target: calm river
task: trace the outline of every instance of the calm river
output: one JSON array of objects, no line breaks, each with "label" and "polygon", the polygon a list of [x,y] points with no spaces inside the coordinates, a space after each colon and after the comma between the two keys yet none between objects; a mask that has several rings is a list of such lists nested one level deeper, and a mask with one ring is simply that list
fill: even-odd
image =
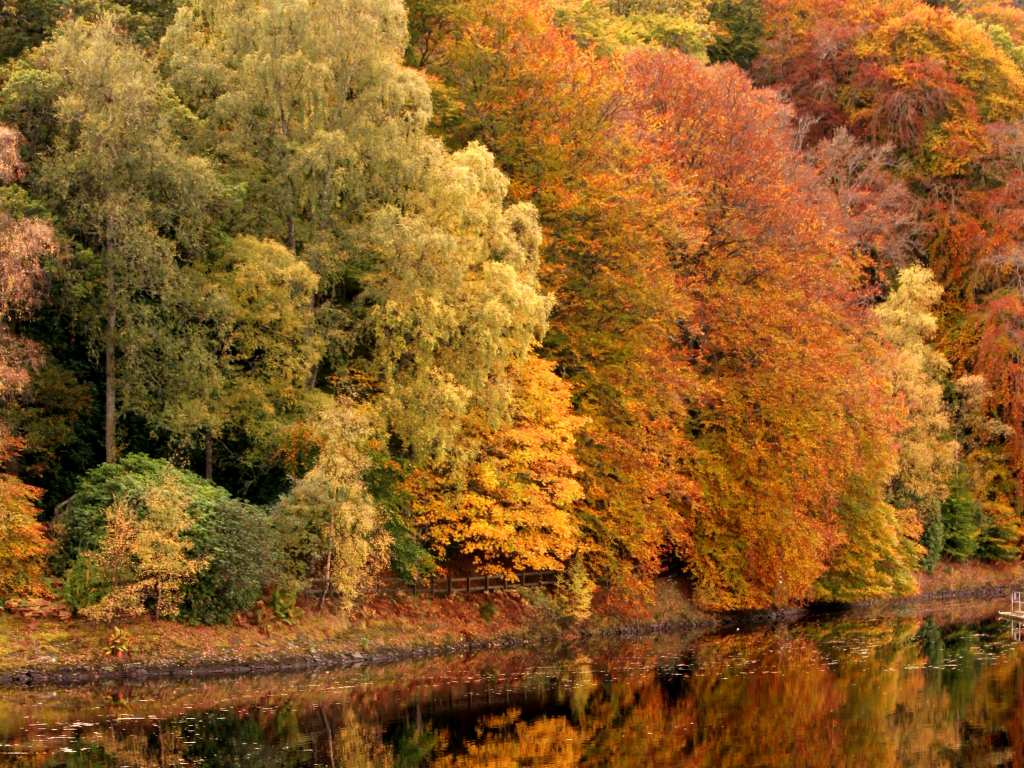
[{"label": "calm river", "polygon": [[565,648],[530,649],[308,675],[101,685],[86,688],[0,690],[0,766],[334,766],[341,767],[600,766],[657,768],[663,766],[829,766],[1024,766],[1024,644],[1015,643],[1009,625],[993,617],[1000,604],[977,603],[877,615],[847,615],[786,626],[701,637],[662,636]]}]

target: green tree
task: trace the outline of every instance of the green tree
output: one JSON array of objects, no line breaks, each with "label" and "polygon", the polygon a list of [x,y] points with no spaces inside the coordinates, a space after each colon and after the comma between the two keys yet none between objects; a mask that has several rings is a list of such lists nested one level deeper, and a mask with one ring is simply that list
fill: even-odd
[{"label": "green tree", "polygon": [[1023,533],[1019,513],[1014,502],[1019,483],[1005,461],[1005,445],[1014,433],[1010,426],[989,415],[992,396],[991,389],[983,376],[975,374],[960,377],[955,383],[957,424],[963,456],[956,483],[944,511],[944,518],[949,529],[946,546],[950,555],[958,559],[973,556],[988,560],[1012,560],[1019,557],[1019,544]]},{"label": "green tree", "polygon": [[172,300],[181,283],[179,264],[201,252],[212,223],[211,211],[221,192],[209,163],[186,153],[179,138],[190,117],[158,76],[150,58],[130,44],[109,15],[92,22],[79,19],[61,25],[53,39],[31,52],[18,77],[9,80],[0,94],[0,104],[6,113],[29,122],[23,129],[39,128],[32,118],[49,117],[50,129],[42,132],[48,145],[38,155],[27,184],[52,209],[62,230],[75,239],[77,249],[58,274],[77,326],[85,333],[103,366],[105,379],[104,449],[108,461],[116,460],[118,415],[121,411],[150,412],[158,406],[165,383],[177,375],[172,343],[175,327],[180,324]]},{"label": "green tree", "polygon": [[[195,372],[179,379],[184,389],[168,402],[162,420],[174,434],[186,436],[201,435],[205,450],[205,477],[213,479],[215,441],[233,429],[247,436],[258,446],[274,445],[282,428],[313,399],[308,385],[311,371],[323,352],[312,303],[318,279],[308,266],[281,244],[246,236],[232,237],[217,260],[189,272],[189,315],[195,319],[180,365]],[[266,449],[258,454],[266,458]]]},{"label": "green tree", "polygon": [[96,19],[103,13],[111,13],[117,16],[119,22],[135,41],[146,47],[158,41],[164,29],[173,17],[179,0],[124,0],[118,3],[107,0],[6,0],[0,7],[0,63],[16,57],[42,42],[51,35],[62,19],[72,16]]},{"label": "green tree", "polygon": [[972,495],[963,475],[959,473],[951,486],[949,497],[943,501],[942,507],[941,528],[943,534],[939,553],[955,561],[967,560],[977,555],[979,534],[982,519],[980,507]]},{"label": "green tree", "polygon": [[66,7],[66,0],[18,0],[14,2],[6,2],[0,5],[0,63],[17,56],[23,51],[40,43],[55,24]]},{"label": "green tree", "polygon": [[484,147],[471,146],[452,156],[426,130],[431,113],[429,86],[422,75],[403,67],[407,16],[397,0],[314,0],[300,4],[275,0],[192,1],[183,6],[161,44],[165,71],[181,98],[202,118],[201,144],[221,160],[245,190],[244,205],[236,212],[237,228],[287,243],[320,277],[316,304],[328,346],[327,365],[318,373],[318,382],[333,374],[357,394],[379,397],[391,430],[417,458],[443,454],[455,447],[464,416],[473,408],[486,408],[491,419],[502,419],[512,392],[505,373],[511,362],[524,356],[542,337],[551,303],[536,283],[540,232],[531,206],[504,206],[507,182]]},{"label": "green tree", "polygon": [[715,30],[714,39],[708,47],[708,57],[713,63],[732,62],[746,69],[750,67],[759,52],[764,30],[761,0],[713,0],[709,3],[710,17]]},{"label": "green tree", "polygon": [[571,0],[557,4],[557,18],[581,44],[606,54],[621,48],[652,45],[679,50],[704,60],[708,44],[713,40],[707,3],[703,0]]}]

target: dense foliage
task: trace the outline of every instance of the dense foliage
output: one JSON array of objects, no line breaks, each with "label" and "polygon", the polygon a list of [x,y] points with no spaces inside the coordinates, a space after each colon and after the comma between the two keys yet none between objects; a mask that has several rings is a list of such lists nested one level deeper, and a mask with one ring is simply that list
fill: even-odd
[{"label": "dense foliage", "polygon": [[[131,453],[116,464],[103,464],[86,474],[72,497],[59,508],[53,524],[58,546],[53,569],[64,576],[65,593],[73,608],[94,610],[97,615],[138,612],[152,597],[156,614],[180,615],[183,619],[202,622],[225,621],[236,612],[249,609],[285,573],[274,564],[279,546],[270,512],[232,498],[227,491],[165,461]],[[157,600],[157,586],[169,584],[174,598]]]},{"label": "dense foliage", "polygon": [[684,576],[699,604],[715,610],[783,606],[814,599],[847,601],[914,592],[917,572],[943,559],[1014,560],[1021,554],[1024,457],[1024,11],[1008,0],[498,0],[195,0],[148,2],[21,0],[0,18],[0,593],[40,590],[55,576],[75,609],[98,618],[144,613],[210,623],[304,587],[351,607],[385,570],[411,580],[445,567],[512,579],[527,570],[558,571],[566,614],[585,616],[595,584],[641,601],[660,574]]}]

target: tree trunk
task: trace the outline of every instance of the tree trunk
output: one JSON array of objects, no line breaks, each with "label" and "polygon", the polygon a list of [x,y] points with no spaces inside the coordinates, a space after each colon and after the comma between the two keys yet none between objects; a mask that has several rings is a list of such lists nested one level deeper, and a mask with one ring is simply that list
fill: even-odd
[{"label": "tree trunk", "polygon": [[116,406],[116,350],[115,346],[116,332],[116,310],[112,304],[112,286],[108,293],[108,300],[111,304],[107,314],[105,338],[105,461],[111,464],[117,460],[116,432],[117,413]]},{"label": "tree trunk", "polygon": [[213,478],[213,438],[212,431],[207,429],[205,433],[205,479],[212,482]]},{"label": "tree trunk", "polygon": [[324,587],[320,601],[320,610],[324,609],[331,583],[331,577],[332,559],[333,551],[329,549],[324,573]]}]

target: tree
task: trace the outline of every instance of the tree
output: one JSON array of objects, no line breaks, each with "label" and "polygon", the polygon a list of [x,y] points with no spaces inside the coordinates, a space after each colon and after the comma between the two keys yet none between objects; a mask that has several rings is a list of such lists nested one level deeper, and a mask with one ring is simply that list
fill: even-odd
[{"label": "tree", "polygon": [[[57,253],[56,236],[49,224],[37,218],[18,216],[16,211],[8,211],[0,198],[0,401],[24,389],[28,382],[29,368],[38,363],[40,358],[40,347],[25,339],[18,337],[10,328],[11,321],[25,318],[38,308],[42,300],[45,281],[42,259]],[[21,180],[26,172],[26,167],[20,157],[21,135],[14,128],[0,124],[0,184],[5,185]]]},{"label": "tree", "polygon": [[[891,375],[894,394],[901,400],[906,412],[905,426],[897,436],[899,444],[899,465],[889,490],[887,501],[905,514],[914,514],[923,526],[942,525],[941,507],[948,494],[958,457],[959,446],[953,436],[953,427],[943,397],[944,383],[949,376],[950,365],[943,355],[929,344],[938,329],[938,320],[932,313],[943,291],[928,268],[911,266],[899,271],[897,285],[883,303],[875,308],[883,337],[893,348]],[[941,554],[942,546],[941,537],[931,552],[931,563]]]},{"label": "tree", "polygon": [[913,0],[853,4],[835,0],[770,0],[765,3],[766,38],[754,70],[761,81],[781,86],[791,93],[800,112],[819,119],[815,137],[825,135],[846,123],[858,136],[893,144],[914,164],[912,172],[933,177],[956,176],[988,150],[980,123],[1014,119],[1021,114],[1020,100],[1024,76],[974,20]]},{"label": "tree", "polygon": [[689,355],[703,385],[693,397],[688,426],[696,449],[685,470],[701,485],[700,503],[693,505],[693,545],[684,555],[697,586],[697,600],[713,608],[739,608],[784,604],[809,598],[816,580],[839,558],[868,541],[885,543],[906,532],[892,509],[880,503],[895,463],[893,433],[901,423],[884,376],[884,350],[875,340],[859,286],[859,258],[846,236],[836,205],[794,148],[791,114],[772,92],[755,90],[744,74],[730,64],[706,68],[693,60],[667,53],[639,52],[630,59],[638,128],[697,189],[703,236],[678,257],[675,267],[692,291],[695,305],[687,318]]},{"label": "tree", "polygon": [[[43,491],[21,481],[17,476],[0,472],[0,597],[36,592],[43,588],[46,569],[46,559],[52,549],[44,527],[37,519],[37,503]],[[18,446],[8,435],[0,431],[0,464],[6,464]]]},{"label": "tree", "polygon": [[945,513],[950,534],[947,538],[947,548],[951,556],[962,559],[971,555],[988,560],[1012,560],[1019,557],[1019,544],[1024,533],[1015,503],[1018,482],[1004,461],[1005,443],[1016,436],[1012,427],[991,416],[992,390],[983,376],[975,374],[960,377],[955,383],[959,440],[963,447],[963,458]]},{"label": "tree", "polygon": [[[43,297],[44,277],[41,261],[44,256],[57,254],[57,243],[53,230],[47,223],[35,218],[16,217],[7,211],[0,197],[0,405],[7,407],[28,386],[31,369],[37,367],[43,354],[39,346],[15,333],[9,326],[12,321],[25,318],[40,306]],[[0,416],[0,596],[34,591],[41,588],[45,557],[51,549],[44,528],[37,520],[37,505],[43,491],[25,483],[15,475],[5,471],[20,452],[24,442],[13,433],[7,419]],[[26,170],[20,156],[21,135],[12,128],[0,124],[0,186],[20,180]]]},{"label": "tree", "polygon": [[332,407],[320,415],[315,427],[315,440],[319,449],[315,465],[277,502],[277,517],[285,550],[291,559],[294,572],[323,589],[322,603],[329,591],[333,591],[347,610],[367,590],[372,580],[386,564],[390,540],[384,529],[384,520],[366,486],[364,477],[371,467],[373,453],[383,450],[380,428],[372,408],[340,397]]},{"label": "tree", "polygon": [[654,45],[677,50],[704,58],[706,49],[713,37],[707,5],[703,0],[583,0],[574,2],[559,3],[556,17],[583,46],[594,47],[602,53],[644,45]]},{"label": "tree", "polygon": [[[662,567],[662,557],[687,538],[686,508],[696,489],[680,469],[690,445],[686,429],[686,403],[677,397],[681,377],[693,385],[678,339],[688,299],[669,262],[692,232],[693,190],[671,178],[660,157],[642,148],[628,120],[629,90],[620,61],[578,44],[573,26],[559,27],[552,7],[536,0],[504,3],[470,3],[435,28],[452,30],[446,35],[430,35],[429,70],[439,78],[437,124],[455,147],[477,140],[490,147],[510,176],[512,197],[536,204],[546,233],[541,274],[546,286],[559,296],[543,353],[558,362],[557,373],[573,382],[575,411],[589,420],[576,439],[585,497],[577,506],[582,533],[588,544],[587,565],[595,574],[628,593],[643,592]],[[448,6],[433,4],[438,15]],[[412,39],[413,51],[423,41]]]},{"label": "tree", "polygon": [[528,570],[561,570],[580,543],[578,526],[572,507],[584,495],[576,476],[580,470],[574,457],[575,433],[586,421],[572,413],[569,386],[555,375],[552,364],[534,357],[517,367],[510,423],[495,429],[482,419],[473,424],[466,437],[478,445],[480,453],[468,466],[451,465],[441,470],[415,470],[405,485],[412,499],[413,518],[429,546],[440,555],[469,557],[482,573],[509,578]]},{"label": "tree", "polygon": [[70,16],[94,18],[101,12],[115,13],[121,25],[137,43],[147,47],[158,40],[164,29],[174,15],[178,0],[122,0],[116,3],[97,2],[93,0],[12,0],[0,7],[0,64],[16,57],[39,44],[51,35],[61,20]]},{"label": "tree", "polygon": [[[915,0],[857,3],[828,0],[770,0],[764,4],[766,33],[761,55],[752,67],[758,81],[787,91],[805,123],[812,125],[807,138],[811,144],[843,128],[878,147],[893,146],[892,168],[918,198],[922,224],[916,248],[945,287],[938,341],[957,375],[980,373],[990,382],[992,414],[1012,425],[1019,424],[1021,381],[1014,341],[1022,325],[1019,294],[1024,193],[1020,131],[1016,126],[1024,113],[1024,74],[1014,60],[1014,46],[1020,43],[1020,11],[1006,3],[973,2],[940,7]],[[1020,476],[1024,444],[1018,434],[1005,444],[1007,472]]]},{"label": "tree", "polygon": [[378,396],[390,429],[418,460],[429,460],[456,448],[462,421],[471,409],[487,408],[495,419],[507,408],[509,395],[505,372],[511,362],[523,358],[543,335],[551,302],[535,282],[540,234],[529,206],[504,206],[507,183],[484,147],[468,147],[453,157],[426,130],[431,111],[429,89],[423,76],[401,66],[406,45],[405,12],[396,0],[318,0],[306,3],[243,0],[227,3],[196,0],[183,7],[162,43],[164,69],[179,95],[202,118],[202,144],[230,167],[231,176],[246,187],[245,203],[236,217],[238,229],[280,240],[301,257],[321,279],[316,300],[329,355],[315,378],[337,377],[360,396]]},{"label": "tree", "polygon": [[[52,209],[63,231],[75,239],[78,248],[58,276],[69,288],[70,310],[102,360],[105,373],[105,451],[108,462],[116,459],[118,414],[121,409],[144,411],[152,409],[163,381],[174,378],[174,366],[162,366],[161,354],[173,324],[163,300],[172,295],[179,278],[179,262],[201,250],[210,224],[211,208],[221,193],[208,163],[184,152],[178,132],[188,118],[170,90],[160,80],[150,59],[126,40],[110,16],[92,22],[79,19],[62,24],[54,38],[28,54],[21,79],[7,82],[0,97],[5,113],[24,118],[43,99],[52,121],[46,152],[40,152],[27,183]],[[46,84],[42,93],[20,87],[26,83]]]},{"label": "tree", "polygon": [[281,244],[248,236],[232,237],[217,260],[199,266],[187,276],[186,310],[199,326],[198,336],[186,349],[178,366],[196,372],[183,380],[183,392],[168,401],[163,420],[174,434],[190,436],[201,433],[205,449],[205,477],[212,480],[215,441],[234,429],[263,446],[273,443],[289,416],[302,413],[311,396],[308,385],[310,372],[320,359],[324,342],[318,331],[312,302],[318,280],[309,267]]},{"label": "tree", "polygon": [[0,10],[0,64],[19,55],[25,50],[38,44],[53,27],[66,6],[65,0],[20,0],[16,3],[5,4]]},{"label": "tree", "polygon": [[731,62],[746,69],[750,67],[760,51],[761,39],[764,33],[762,4],[759,0],[713,0],[709,3],[710,17],[716,31],[715,37],[708,47],[708,56],[712,63]]},{"label": "tree", "polygon": [[513,391],[508,371],[543,339],[553,300],[543,292],[537,280],[541,237],[533,207],[524,204],[502,207],[508,183],[485,147],[473,143],[427,173],[427,195],[412,195],[402,210],[388,206],[368,217],[368,248],[377,264],[364,278],[362,300],[368,308],[357,331],[373,345],[368,368],[382,384],[381,407],[391,429],[419,458],[443,457],[455,449],[465,416],[476,408],[491,420],[505,419]]},{"label": "tree", "polygon": [[845,228],[855,238],[858,249],[869,257],[886,282],[896,277],[896,272],[914,262],[923,249],[927,238],[927,227],[921,219],[921,204],[898,175],[893,147],[887,145],[875,146],[856,140],[845,127],[839,127],[832,136],[817,143],[810,151],[811,161],[835,193],[845,217]]}]

